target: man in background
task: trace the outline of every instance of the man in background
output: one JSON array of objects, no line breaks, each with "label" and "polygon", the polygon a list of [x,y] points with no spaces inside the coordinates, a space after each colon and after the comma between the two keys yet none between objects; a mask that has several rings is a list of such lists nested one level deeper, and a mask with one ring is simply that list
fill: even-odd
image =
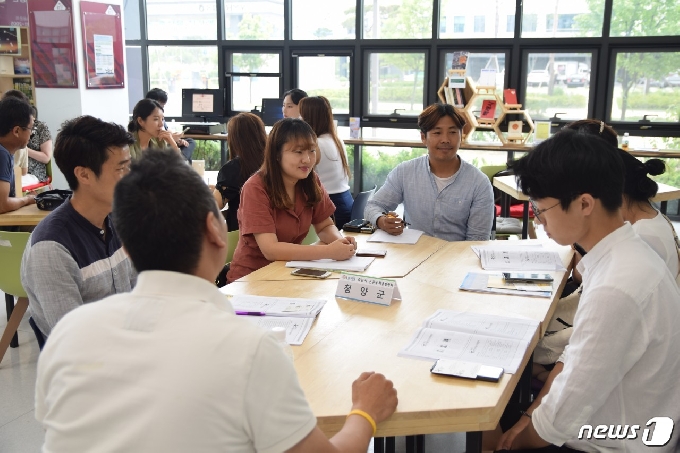
[{"label": "man in background", "polygon": [[35,195],[17,197],[14,166],[14,155],[21,149],[27,146],[34,123],[34,118],[31,105],[20,99],[12,97],[5,97],[0,102],[0,214],[16,210],[24,206],[35,203]]}]

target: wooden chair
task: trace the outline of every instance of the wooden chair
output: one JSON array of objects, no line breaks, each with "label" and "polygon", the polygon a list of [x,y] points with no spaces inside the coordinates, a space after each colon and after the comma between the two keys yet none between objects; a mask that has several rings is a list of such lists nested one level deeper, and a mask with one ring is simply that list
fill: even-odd
[{"label": "wooden chair", "polygon": [[[5,294],[8,322],[0,339],[0,360],[1,362],[8,347],[18,348],[18,340],[17,331],[20,323],[28,307],[28,297],[22,286],[20,276],[21,261],[30,233],[18,232],[8,232],[0,231],[0,288]],[[18,298],[15,306],[14,300],[15,296]]]}]

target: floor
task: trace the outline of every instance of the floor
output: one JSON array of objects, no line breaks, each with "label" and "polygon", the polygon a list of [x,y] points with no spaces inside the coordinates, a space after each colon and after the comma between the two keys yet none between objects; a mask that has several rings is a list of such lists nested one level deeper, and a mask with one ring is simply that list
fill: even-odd
[{"label": "floor", "polygon": [[[34,388],[38,355],[39,351],[35,337],[28,323],[28,315],[26,315],[19,328],[19,339],[20,347],[9,349],[0,365],[0,453],[26,453],[39,452],[44,436],[42,428],[34,417]],[[461,433],[454,434],[434,435],[426,436],[426,453],[456,453],[465,451],[465,436]],[[0,332],[4,329],[6,322],[6,315],[3,307],[0,311]],[[405,452],[404,438],[397,438],[397,453]],[[539,238],[545,236],[540,226],[537,231]],[[674,222],[675,230],[680,232],[680,223]],[[1,299],[4,303],[4,294],[0,292]]]}]

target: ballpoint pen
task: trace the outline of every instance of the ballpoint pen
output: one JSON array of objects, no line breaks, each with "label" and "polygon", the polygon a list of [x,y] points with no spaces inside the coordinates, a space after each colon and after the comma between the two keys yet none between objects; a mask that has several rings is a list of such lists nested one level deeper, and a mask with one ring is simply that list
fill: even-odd
[{"label": "ballpoint pen", "polygon": [[[392,214],[387,212],[382,212],[382,214],[388,217],[396,218],[398,217]],[[407,222],[405,222],[402,218],[401,220],[402,224],[405,226],[410,226],[411,224]]]},{"label": "ballpoint pen", "polygon": [[265,312],[245,311],[235,311],[235,314],[238,315],[258,316],[266,316],[266,314]]}]

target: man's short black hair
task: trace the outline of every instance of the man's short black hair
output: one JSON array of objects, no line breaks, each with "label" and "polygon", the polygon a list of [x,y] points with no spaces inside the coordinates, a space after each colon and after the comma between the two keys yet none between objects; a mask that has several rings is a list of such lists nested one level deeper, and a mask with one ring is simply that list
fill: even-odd
[{"label": "man's short black hair", "polygon": [[202,178],[172,150],[147,149],[139,160],[132,164],[130,173],[121,179],[115,188],[112,215],[115,228],[137,271],[160,270],[191,274],[196,270],[200,258],[205,231],[205,224],[208,213],[212,212],[218,220],[224,221],[212,195]]},{"label": "man's short black hair", "polygon": [[115,123],[108,123],[92,116],[87,115],[68,120],[63,123],[54,143],[54,160],[66,179],[71,189],[75,191],[78,187],[78,181],[74,173],[76,167],[82,167],[89,168],[98,178],[101,173],[102,165],[109,159],[109,147],[125,147],[134,143],[133,136],[121,126]]},{"label": "man's short black hair", "polygon": [[0,137],[4,136],[11,132],[14,127],[18,126],[23,128],[27,128],[31,121],[31,115],[33,115],[33,110],[31,105],[27,102],[18,98],[9,96],[0,100]]},{"label": "man's short black hair", "polygon": [[168,102],[168,96],[167,92],[162,89],[158,88],[154,88],[150,90],[146,94],[145,98],[155,100],[164,104]]},{"label": "man's short black hair", "polygon": [[565,129],[536,146],[532,152],[511,164],[517,179],[519,188],[527,195],[535,200],[550,197],[558,199],[563,210],[567,210],[573,200],[582,194],[587,193],[600,200],[605,210],[613,213],[621,207],[624,181],[624,171],[622,161],[618,150],[602,138],[580,131]]}]

